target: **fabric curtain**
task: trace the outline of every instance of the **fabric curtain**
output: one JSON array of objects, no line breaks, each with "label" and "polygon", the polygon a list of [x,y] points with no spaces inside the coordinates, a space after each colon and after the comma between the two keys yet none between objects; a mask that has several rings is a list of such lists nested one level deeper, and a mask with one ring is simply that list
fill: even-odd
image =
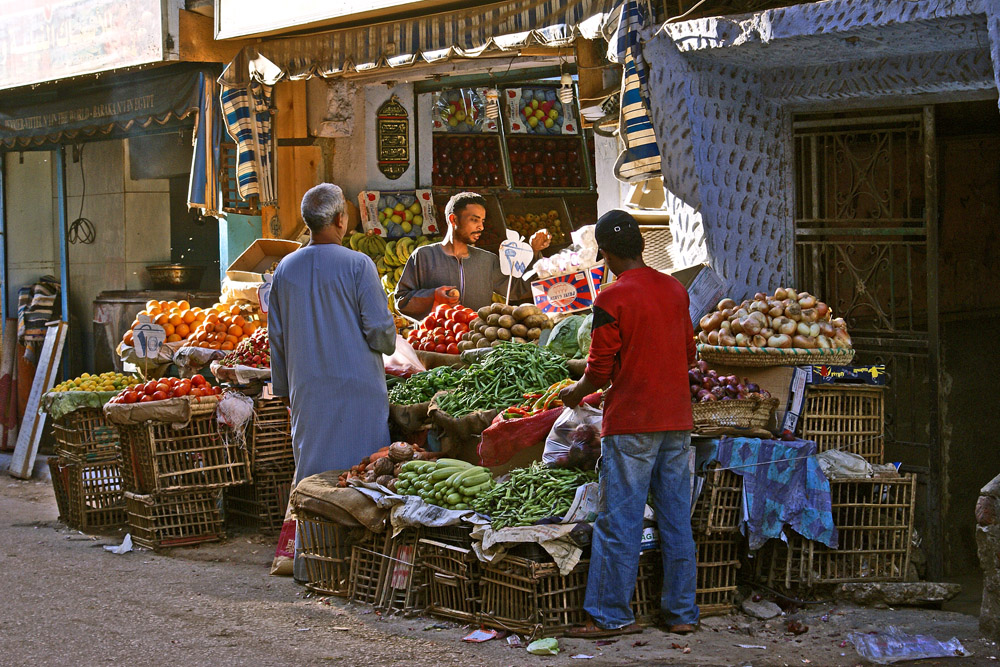
[{"label": "fabric curtain", "polygon": [[198,115],[194,137],[194,149],[190,175],[187,205],[189,209],[197,209],[202,215],[219,217],[223,217],[219,177],[223,123],[219,98],[220,90],[215,77],[202,75],[200,86]]}]

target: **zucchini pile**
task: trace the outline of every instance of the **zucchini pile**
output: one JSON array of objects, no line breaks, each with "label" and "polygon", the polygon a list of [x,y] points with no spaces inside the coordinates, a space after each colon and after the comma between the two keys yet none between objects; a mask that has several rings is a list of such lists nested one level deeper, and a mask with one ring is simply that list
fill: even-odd
[{"label": "zucchini pile", "polygon": [[443,458],[436,461],[423,461],[413,460],[403,463],[395,485],[396,492],[402,495],[417,495],[426,502],[448,509],[459,510],[471,509],[473,500],[493,488],[494,482],[488,469],[459,460]]}]

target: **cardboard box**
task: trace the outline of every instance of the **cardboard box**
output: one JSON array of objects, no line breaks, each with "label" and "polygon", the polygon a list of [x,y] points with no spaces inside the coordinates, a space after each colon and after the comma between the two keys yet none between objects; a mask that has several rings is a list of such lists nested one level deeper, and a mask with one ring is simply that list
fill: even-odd
[{"label": "cardboard box", "polygon": [[716,370],[723,375],[735,375],[742,379],[745,378],[757,384],[774,398],[778,399],[778,405],[775,412],[775,423],[768,425],[768,431],[777,432],[784,423],[789,407],[789,402],[792,397],[792,388],[795,375],[796,367],[788,366],[758,367],[741,367],[710,364],[711,368]]},{"label": "cardboard box", "polygon": [[863,384],[875,386],[884,386],[888,380],[884,365],[862,366],[813,365],[808,368],[810,372],[807,382],[811,384],[820,384],[843,383]]},{"label": "cardboard box", "polygon": [[597,295],[600,291],[605,272],[605,266],[601,264],[568,273],[539,280],[531,283],[532,294],[535,305],[548,315],[571,313],[591,308]]},{"label": "cardboard box", "polygon": [[707,264],[701,264],[681,269],[670,274],[675,278],[686,288],[689,294],[690,302],[689,313],[693,324],[697,327],[697,323],[704,314],[713,310],[724,295],[725,284],[719,275]]},{"label": "cardboard box", "polygon": [[264,281],[263,274],[269,272],[274,264],[301,247],[299,242],[277,239],[258,239],[245,250],[227,269],[226,276],[229,280],[250,283],[260,283]]}]

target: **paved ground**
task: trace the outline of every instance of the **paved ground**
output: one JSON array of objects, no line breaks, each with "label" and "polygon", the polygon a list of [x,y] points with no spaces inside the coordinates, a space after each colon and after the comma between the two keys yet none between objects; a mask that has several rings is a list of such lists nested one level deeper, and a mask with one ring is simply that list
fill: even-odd
[{"label": "paved ground", "polygon": [[[0,569],[4,582],[0,600],[0,665],[126,664],[237,664],[260,665],[317,664],[374,665],[580,665],[578,655],[595,656],[589,664],[762,665],[855,665],[862,662],[846,640],[851,630],[875,631],[894,624],[907,631],[931,634],[943,640],[956,635],[976,655],[972,658],[925,661],[929,664],[995,665],[998,647],[978,638],[976,617],[955,612],[916,610],[874,610],[828,605],[813,606],[766,623],[739,614],[706,620],[700,633],[684,639],[652,629],[601,647],[583,640],[560,640],[560,656],[541,658],[497,640],[475,646],[460,640],[470,629],[428,618],[385,618],[366,607],[310,596],[290,580],[267,575],[274,545],[253,535],[236,535],[224,543],[176,550],[163,555],[142,551],[116,557],[100,547],[120,539],[121,535],[95,538],[70,530],[56,522],[56,509],[49,482],[22,482],[0,474]],[[809,631],[797,636],[786,631],[790,619],[806,625]]]}]

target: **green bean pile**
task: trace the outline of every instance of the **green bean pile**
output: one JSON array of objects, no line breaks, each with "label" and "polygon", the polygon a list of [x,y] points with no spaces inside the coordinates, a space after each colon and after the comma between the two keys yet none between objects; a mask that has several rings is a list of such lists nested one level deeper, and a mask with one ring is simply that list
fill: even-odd
[{"label": "green bean pile", "polygon": [[390,403],[398,405],[410,405],[430,401],[434,394],[440,391],[450,390],[458,386],[460,380],[465,375],[466,370],[444,366],[417,373],[390,388],[388,395]]},{"label": "green bean pile", "polygon": [[508,479],[474,500],[472,505],[475,510],[490,517],[494,530],[510,526],[526,526],[548,517],[562,517],[569,511],[579,486],[597,479],[596,473],[560,468],[547,468],[536,461],[531,467],[512,470]]},{"label": "green bean pile", "polygon": [[567,378],[569,374],[564,358],[544,348],[532,344],[502,343],[495,346],[480,362],[469,367],[455,389],[440,399],[439,406],[446,413],[454,417],[460,417],[475,412],[494,409],[499,410],[520,403],[526,394],[542,392],[554,383]]}]

